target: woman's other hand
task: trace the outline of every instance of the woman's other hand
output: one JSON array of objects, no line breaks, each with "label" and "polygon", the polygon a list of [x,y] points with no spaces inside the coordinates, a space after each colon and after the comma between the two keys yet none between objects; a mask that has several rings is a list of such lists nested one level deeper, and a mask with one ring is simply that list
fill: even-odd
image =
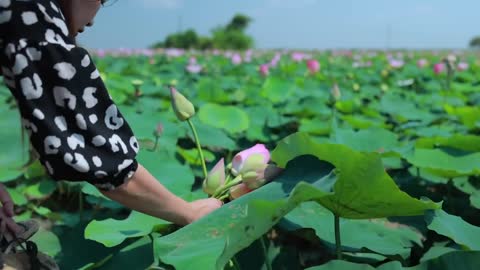
[{"label": "woman's other hand", "polygon": [[14,206],[13,201],[10,196],[4,185],[0,183],[0,202],[3,204],[0,208],[0,235],[6,232],[6,229],[14,233],[18,233],[22,230],[20,226],[17,225],[13,219],[14,213]]}]

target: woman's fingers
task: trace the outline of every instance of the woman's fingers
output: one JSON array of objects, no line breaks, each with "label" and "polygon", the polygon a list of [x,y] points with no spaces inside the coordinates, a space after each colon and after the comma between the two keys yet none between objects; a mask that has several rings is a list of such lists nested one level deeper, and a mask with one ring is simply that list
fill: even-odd
[{"label": "woman's fingers", "polygon": [[22,231],[22,227],[21,227],[9,216],[5,214],[5,210],[2,206],[2,208],[0,208],[0,233],[3,234],[7,230],[14,233],[18,233]]},{"label": "woman's fingers", "polygon": [[5,209],[5,211],[4,211],[7,216],[12,217],[14,216],[14,205],[12,200],[4,185],[2,184],[0,184],[0,201]]}]

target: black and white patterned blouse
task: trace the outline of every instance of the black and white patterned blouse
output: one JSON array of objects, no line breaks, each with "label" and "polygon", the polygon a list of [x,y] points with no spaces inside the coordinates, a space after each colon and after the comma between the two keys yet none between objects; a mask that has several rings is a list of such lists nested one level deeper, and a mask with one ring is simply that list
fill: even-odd
[{"label": "black and white patterned blouse", "polygon": [[32,145],[40,157],[40,161],[54,180],[87,181],[104,190],[112,190],[130,179],[139,166],[136,157],[139,150],[139,145],[132,131],[108,93],[99,73],[87,51],[75,45],[69,34],[65,19],[56,0],[0,0],[0,63],[5,82],[16,100],[22,117],[22,124],[27,130]]}]

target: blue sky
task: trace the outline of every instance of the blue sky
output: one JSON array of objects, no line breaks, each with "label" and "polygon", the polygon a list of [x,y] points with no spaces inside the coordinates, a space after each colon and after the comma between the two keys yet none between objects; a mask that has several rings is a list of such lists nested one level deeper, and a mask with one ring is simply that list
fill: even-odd
[{"label": "blue sky", "polygon": [[326,48],[386,48],[388,45],[393,48],[465,48],[472,37],[480,34],[479,22],[480,0],[309,0],[119,0],[113,6],[102,8],[97,16],[94,26],[81,35],[79,40],[83,46],[94,48],[144,48],[179,29],[193,28],[202,35],[208,35],[213,27],[227,23],[235,13],[240,12],[250,16],[254,20],[247,31],[255,38],[257,48],[325,49]]}]

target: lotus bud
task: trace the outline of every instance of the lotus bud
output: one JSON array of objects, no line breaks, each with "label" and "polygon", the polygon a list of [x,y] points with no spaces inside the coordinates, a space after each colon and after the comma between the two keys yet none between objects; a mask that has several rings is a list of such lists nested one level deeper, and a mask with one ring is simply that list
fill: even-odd
[{"label": "lotus bud", "polygon": [[252,191],[252,190],[247,187],[248,186],[243,183],[241,183],[237,185],[232,187],[229,191],[230,199],[232,200],[237,199],[246,194]]},{"label": "lotus bud", "polygon": [[341,98],[341,92],[338,86],[339,85],[335,83],[332,88],[331,90],[331,94],[335,101],[339,101]]},{"label": "lotus bud", "polygon": [[163,133],[164,131],[164,127],[162,123],[158,123],[154,132],[154,136],[156,137],[160,137]]},{"label": "lotus bud", "polygon": [[173,87],[170,87],[171,99],[172,106],[177,117],[180,121],[185,121],[194,116],[195,114],[195,109],[192,103]]},{"label": "lotus bud", "polygon": [[208,174],[207,178],[205,179],[203,183],[202,188],[204,192],[210,195],[213,195],[217,189],[225,184],[225,172],[224,159],[222,158],[212,169]]},{"label": "lotus bud", "polygon": [[266,166],[266,168],[260,173],[256,173],[255,175],[251,172],[241,176],[243,176],[243,182],[249,189],[254,190],[259,188],[260,187],[276,178],[283,170],[283,169],[278,167],[270,164]]}]

